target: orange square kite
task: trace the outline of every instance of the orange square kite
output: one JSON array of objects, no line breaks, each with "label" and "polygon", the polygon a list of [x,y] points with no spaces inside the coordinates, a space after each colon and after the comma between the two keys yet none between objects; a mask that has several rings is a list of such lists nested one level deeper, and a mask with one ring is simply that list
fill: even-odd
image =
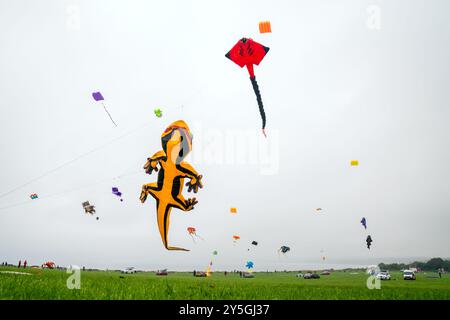
[{"label": "orange square kite", "polygon": [[271,33],[271,26],[270,21],[262,21],[260,22],[259,23],[259,29],[260,33]]}]

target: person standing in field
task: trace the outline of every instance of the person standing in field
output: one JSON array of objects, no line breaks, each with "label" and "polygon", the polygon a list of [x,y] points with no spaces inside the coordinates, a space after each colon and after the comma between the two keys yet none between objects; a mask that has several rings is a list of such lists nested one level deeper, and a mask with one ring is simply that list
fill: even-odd
[{"label": "person standing in field", "polygon": [[21,260],[19,260],[18,267],[19,269],[21,266]]},{"label": "person standing in field", "polygon": [[27,266],[27,260],[25,260],[24,263],[24,268],[28,267]]}]

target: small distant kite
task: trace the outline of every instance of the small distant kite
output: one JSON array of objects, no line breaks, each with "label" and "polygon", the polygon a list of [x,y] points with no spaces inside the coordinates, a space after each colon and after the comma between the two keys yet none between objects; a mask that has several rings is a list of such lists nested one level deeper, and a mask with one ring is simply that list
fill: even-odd
[{"label": "small distant kite", "polygon": [[48,262],[44,262],[41,267],[43,268],[47,268],[52,269],[56,268],[56,266],[55,262],[51,261],[46,261]]},{"label": "small distant kite", "polygon": [[192,227],[188,227],[187,230],[189,234],[194,242],[195,244],[195,241],[194,236],[200,238],[202,240],[204,240],[201,236],[197,235],[196,230],[196,228]]},{"label": "small distant kite", "polygon": [[278,252],[282,252],[284,254],[290,251],[290,247],[285,246],[281,246],[279,250],[278,251]]},{"label": "small distant kite", "polygon": [[113,122],[116,127],[117,125],[112,118],[105,105],[103,102],[104,100],[104,98],[100,92],[93,92],[92,95],[95,101],[101,101],[101,103],[104,109],[110,118],[112,122]]},{"label": "small distant kite", "polygon": [[318,212],[322,211],[322,208],[316,208],[316,212]]},{"label": "small distant kite", "polygon": [[85,201],[87,202],[83,202],[82,205],[85,211],[85,213],[88,213],[92,215],[95,213],[96,213],[95,208],[96,207],[92,205],[88,202],[90,201]]},{"label": "small distant kite", "polygon": [[247,261],[246,266],[247,269],[252,269],[254,267],[254,263],[251,261]]},{"label": "small distant kite", "polygon": [[230,209],[230,213],[235,214],[237,213],[237,208],[233,207],[231,208]]},{"label": "small distant kite", "polygon": [[162,110],[158,108],[159,109],[154,109],[154,112],[157,117],[160,118],[162,117]]},{"label": "small distant kite", "polygon": [[364,216],[360,222],[364,227],[366,230],[367,228],[366,219]]},{"label": "small distant kite", "polygon": [[350,165],[353,166],[358,166],[359,165],[359,161],[357,160],[351,160]]},{"label": "small distant kite", "polygon": [[120,201],[123,201],[122,196],[122,194],[117,187],[112,187],[112,193],[120,198]]},{"label": "small distant kite", "polygon": [[260,33],[270,33],[272,32],[271,28],[271,24],[270,21],[262,21],[260,22],[259,23],[259,29]]},{"label": "small distant kite", "polygon": [[366,239],[367,247],[370,251],[371,242],[372,243],[373,241],[370,235],[368,235]]},{"label": "small distant kite", "polygon": [[[254,246],[257,246],[258,244],[258,242],[257,241],[253,241],[250,243]],[[250,251],[250,248],[246,249],[249,251]]]},{"label": "small distant kite", "polygon": [[242,67],[246,66],[248,71],[253,88],[256,95],[260,113],[262,121],[262,130],[264,135],[266,136],[265,130],[266,122],[266,117],[261,96],[254,72],[254,65],[258,65],[263,59],[269,50],[269,48],[262,45],[256,42],[249,38],[241,38],[225,56],[238,65],[242,68]]},{"label": "small distant kite", "polygon": [[240,236],[234,235],[233,235],[232,239],[233,237],[233,242],[236,243],[239,239],[240,241]]},{"label": "small distant kite", "polygon": [[32,200],[37,199],[38,199],[38,195],[34,193],[35,194],[31,194],[30,197]]},{"label": "small distant kite", "polygon": [[212,254],[214,255],[218,255],[218,251],[216,250],[214,250]]}]

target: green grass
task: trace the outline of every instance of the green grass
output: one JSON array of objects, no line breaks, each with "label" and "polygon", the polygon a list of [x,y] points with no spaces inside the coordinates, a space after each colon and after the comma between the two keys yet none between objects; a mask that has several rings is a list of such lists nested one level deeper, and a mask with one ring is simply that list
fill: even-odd
[{"label": "green grass", "polygon": [[418,274],[416,281],[403,281],[400,272],[391,272],[393,279],[389,281],[382,281],[380,290],[369,290],[366,286],[367,275],[362,272],[354,276],[348,272],[335,272],[328,276],[323,276],[319,279],[308,279],[296,278],[294,272],[282,273],[256,273],[256,277],[249,279],[241,278],[235,274],[226,276],[222,273],[216,273],[210,278],[194,278],[191,273],[170,273],[165,277],[159,277],[151,273],[141,273],[129,275],[122,275],[118,272],[81,272],[81,290],[69,290],[66,286],[67,277],[71,276],[63,271],[57,270],[20,269],[8,267],[0,267],[0,271],[16,271],[33,273],[30,275],[19,275],[0,273],[0,299],[192,299],[196,300],[207,299],[242,299],[247,300],[260,299],[279,300],[290,299],[444,299],[450,299],[450,275],[446,274],[442,279],[427,278],[427,275],[437,274]]}]

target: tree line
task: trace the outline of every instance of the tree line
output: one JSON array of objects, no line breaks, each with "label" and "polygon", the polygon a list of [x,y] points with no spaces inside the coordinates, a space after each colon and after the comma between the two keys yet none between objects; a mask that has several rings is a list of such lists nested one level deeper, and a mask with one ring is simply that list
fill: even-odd
[{"label": "tree line", "polygon": [[446,271],[450,270],[450,260],[445,260],[441,258],[433,258],[425,262],[416,261],[411,263],[406,264],[402,263],[393,263],[389,264],[381,263],[377,266],[382,270],[403,270],[411,268],[417,268],[424,271],[437,271],[437,269],[442,268]]}]

